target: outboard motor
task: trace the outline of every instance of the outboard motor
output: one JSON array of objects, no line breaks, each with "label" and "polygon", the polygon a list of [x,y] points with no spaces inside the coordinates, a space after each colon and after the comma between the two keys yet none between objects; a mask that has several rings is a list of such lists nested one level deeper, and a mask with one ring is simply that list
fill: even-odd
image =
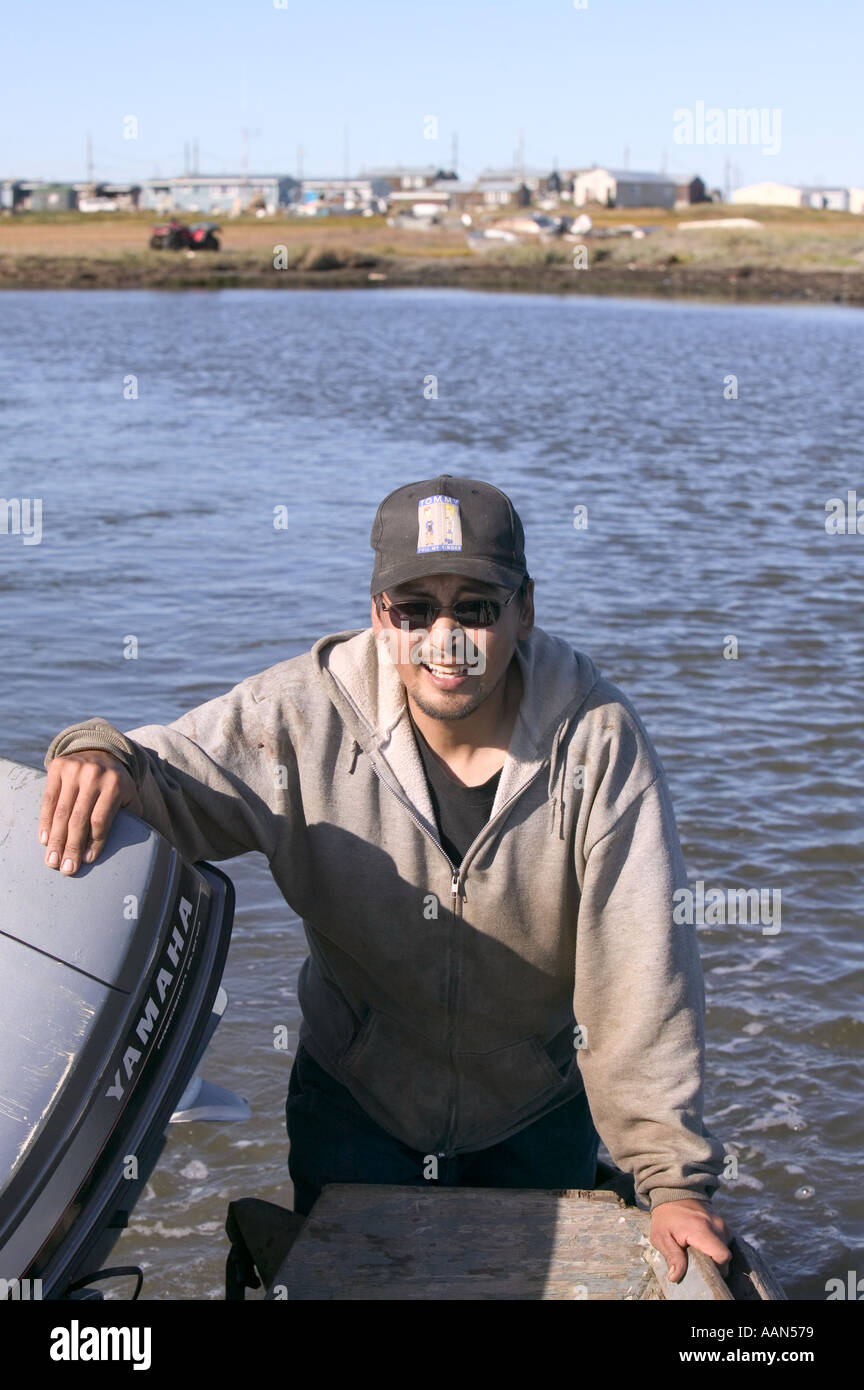
[{"label": "outboard motor", "polygon": [[[187,865],[165,839],[139,819],[121,810],[97,862],[68,877],[46,867],[37,831],[45,773],[0,758],[0,1297],[94,1297],[88,1287],[119,1236],[162,1151],[167,1126],[181,1099],[194,1106],[176,1119],[194,1115],[196,1068],[227,1000],[219,985],[231,934],[234,898],[232,881],[208,864]],[[220,1119],[234,1117],[216,1105]],[[220,1090],[216,1100],[233,1099]]]}]

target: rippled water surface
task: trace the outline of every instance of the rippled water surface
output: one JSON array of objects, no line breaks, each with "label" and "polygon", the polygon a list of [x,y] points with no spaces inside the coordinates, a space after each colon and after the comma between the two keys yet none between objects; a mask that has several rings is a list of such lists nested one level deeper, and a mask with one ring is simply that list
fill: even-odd
[{"label": "rippled water surface", "polygon": [[[0,300],[1,495],[44,499],[41,544],[0,533],[0,754],[39,765],[50,737],[67,722],[99,714],[123,728],[171,720],[250,674],[306,649],[322,634],[368,623],[369,529],[379,498],[398,484],[446,471],[484,477],[510,492],[525,522],[540,624],[587,652],[636,702],[668,770],[690,875],[711,887],[781,889],[782,930],[767,934],[758,924],[699,927],[708,1003],[707,1121],[739,1166],[715,1202],[726,1218],[768,1255],[792,1298],[824,1298],[826,1278],[845,1278],[861,1245],[862,736],[864,535],[826,534],[826,500],[864,489],[864,314],[836,309],[715,307],[433,291],[4,294]],[[254,1116],[246,1124],[172,1126],[165,1154],[111,1262],[143,1265],[146,1298],[221,1296],[227,1201],[250,1194],[290,1205],[283,1108],[298,1023],[295,983],[305,952],[302,930],[278,894],[261,857],[231,862],[239,906],[225,981],[231,1004],[203,1067],[207,1077],[248,1097]],[[285,1023],[292,1049],[274,1051],[273,1026]],[[289,507],[290,528],[274,530],[273,507]],[[128,635],[139,639],[138,660],[122,657]],[[573,526],[575,506],[587,506],[588,529]],[[729,374],[738,378],[738,399],[723,398]],[[437,377],[437,399],[423,395],[428,376]]]}]

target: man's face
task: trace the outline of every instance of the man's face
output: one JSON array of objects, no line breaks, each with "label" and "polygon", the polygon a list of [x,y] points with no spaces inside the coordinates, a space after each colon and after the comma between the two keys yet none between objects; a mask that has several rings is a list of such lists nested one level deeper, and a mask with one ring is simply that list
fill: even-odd
[{"label": "man's face", "polygon": [[381,611],[372,603],[372,624],[379,641],[386,643],[410,699],[428,716],[440,719],[463,719],[475,711],[500,683],[509,667],[517,640],[527,637],[533,626],[533,581],[529,581],[527,597],[516,597],[503,606],[511,591],[470,578],[449,574],[440,574],[399,585],[383,594],[384,604],[427,599],[445,607],[461,600],[487,598],[502,604],[497,624],[484,628],[461,628],[451,612],[440,612],[427,628],[419,631],[402,631],[395,614]]}]

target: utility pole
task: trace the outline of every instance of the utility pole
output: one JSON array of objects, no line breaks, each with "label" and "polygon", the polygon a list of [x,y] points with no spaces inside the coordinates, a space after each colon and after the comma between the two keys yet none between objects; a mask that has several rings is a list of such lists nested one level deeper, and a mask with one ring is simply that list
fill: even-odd
[{"label": "utility pole", "polygon": [[298,144],[297,149],[297,174],[298,182],[302,183],[304,175],[304,148],[302,144]]},{"label": "utility pole", "polygon": [[199,175],[199,143],[197,137],[192,144],[192,168],[191,172],[195,175]]},{"label": "utility pole", "polygon": [[86,139],[86,175],[88,184],[93,184],[93,163],[92,134],[88,133]]},{"label": "utility pole", "polygon": [[184,142],[184,157],[183,168],[184,176],[188,175],[190,171],[190,151],[189,142]]},{"label": "utility pole", "polygon": [[242,135],[242,155],[241,159],[242,173],[242,184],[245,190],[248,183],[248,139],[249,133],[247,128],[243,128],[241,133]]},{"label": "utility pole", "polygon": [[524,146],[525,142],[524,129],[520,129],[518,135],[517,158],[517,171],[521,180],[524,179]]},{"label": "utility pole", "polygon": [[629,170],[630,151],[628,146],[625,145],[622,153],[622,168],[625,170]]},{"label": "utility pole", "polygon": [[454,174],[458,174],[458,135],[455,131],[452,136],[451,149],[451,169]]},{"label": "utility pole", "polygon": [[343,131],[343,177],[346,181],[350,176],[350,133],[349,126],[346,124]]}]

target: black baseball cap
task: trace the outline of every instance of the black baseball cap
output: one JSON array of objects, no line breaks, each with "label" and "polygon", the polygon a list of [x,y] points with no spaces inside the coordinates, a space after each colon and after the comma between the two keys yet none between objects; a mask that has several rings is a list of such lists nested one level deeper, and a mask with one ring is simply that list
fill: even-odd
[{"label": "black baseball cap", "polygon": [[433,479],[407,484],[390,493],[378,507],[370,538],[375,557],[370,589],[372,596],[411,580],[443,572],[463,575],[507,588],[517,586],[527,574],[522,523],[510,499],[493,485],[477,480],[444,474]]}]

